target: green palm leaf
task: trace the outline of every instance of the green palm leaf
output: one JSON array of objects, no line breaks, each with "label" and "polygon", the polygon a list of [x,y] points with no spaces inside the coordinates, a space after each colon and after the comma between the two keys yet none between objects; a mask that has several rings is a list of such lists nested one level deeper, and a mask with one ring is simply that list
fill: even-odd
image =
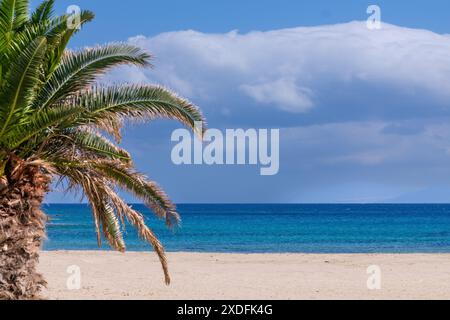
[{"label": "green palm leaf", "polygon": [[55,0],[46,0],[42,2],[32,14],[31,17],[31,22],[35,24],[51,20],[53,16],[54,8],[54,4]]},{"label": "green palm leaf", "polygon": [[18,29],[28,22],[29,18],[29,1],[27,0],[17,0],[13,1],[9,0],[3,0],[9,2],[14,2],[14,11],[13,28],[17,30]]},{"label": "green palm leaf", "polygon": [[42,134],[45,140],[51,137],[50,133],[59,132],[68,127],[73,126],[80,113],[84,110],[78,107],[69,108],[60,106],[59,107],[49,108],[33,115],[26,124],[17,125],[12,128],[8,134],[2,140],[7,142],[3,144],[12,149],[17,148],[21,145],[37,135]]},{"label": "green palm leaf", "polygon": [[14,43],[15,39],[16,33],[21,26],[27,21],[28,17],[28,0],[2,0],[0,3],[0,61],[2,64],[2,72],[6,73],[5,71],[8,67],[9,62],[6,58]]},{"label": "green palm leaf", "polygon": [[201,122],[205,128],[203,115],[195,105],[164,88],[159,86],[123,86],[121,87],[97,88],[97,89],[83,93],[70,100],[70,104],[80,106],[86,109],[87,122],[99,124],[100,126],[105,127],[103,123],[108,120],[108,124],[113,121],[129,119],[150,120],[157,118],[164,118],[177,120],[194,130],[196,122]]},{"label": "green palm leaf", "polygon": [[13,65],[7,79],[7,84],[0,94],[0,105],[1,103],[0,116],[1,125],[0,133],[0,137],[5,133],[11,123],[15,123],[16,114],[24,113],[32,102],[36,87],[39,81],[39,72],[46,49],[46,38],[40,37],[31,43],[25,51],[21,54]]},{"label": "green palm leaf", "polygon": [[[73,28],[69,28],[67,23],[69,16],[65,15],[59,19],[60,21],[55,27],[53,32],[54,36],[50,39],[51,47],[51,51],[49,51],[48,64],[48,75],[51,75],[58,66],[65,52],[67,46],[72,36],[77,33],[79,29]],[[92,12],[83,10],[80,15],[80,28],[86,23],[92,21],[95,16]]]},{"label": "green palm leaf", "polygon": [[28,0],[2,0],[0,3],[0,44],[5,44],[2,42],[11,38],[13,32],[24,25],[28,20],[29,4]]},{"label": "green palm leaf", "polygon": [[148,65],[150,56],[136,47],[124,44],[113,44],[105,46],[86,50],[79,52],[70,52],[62,58],[61,62],[50,78],[44,85],[38,98],[35,105],[38,108],[44,108],[80,90],[93,83],[97,77],[111,68],[124,64],[132,64],[140,66],[144,66]]}]

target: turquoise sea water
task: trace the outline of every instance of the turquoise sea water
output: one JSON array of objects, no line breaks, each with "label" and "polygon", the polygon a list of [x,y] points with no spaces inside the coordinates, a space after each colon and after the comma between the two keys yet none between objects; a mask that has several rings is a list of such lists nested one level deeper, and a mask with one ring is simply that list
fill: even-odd
[{"label": "turquoise sea water", "polygon": [[[175,231],[166,230],[163,221],[156,220],[142,204],[132,206],[146,215],[148,223],[159,237],[168,251],[205,252],[288,253],[407,253],[450,252],[450,205],[420,205],[416,204],[396,205],[271,205],[264,204],[250,205],[203,205],[190,204],[177,206],[183,218],[182,227]],[[44,209],[50,216],[48,227],[48,239],[43,247],[47,250],[98,250],[90,209],[85,205],[45,205]],[[125,234],[128,251],[149,250],[149,245],[139,240],[132,227],[127,226]],[[105,243],[101,249],[109,249]]]}]

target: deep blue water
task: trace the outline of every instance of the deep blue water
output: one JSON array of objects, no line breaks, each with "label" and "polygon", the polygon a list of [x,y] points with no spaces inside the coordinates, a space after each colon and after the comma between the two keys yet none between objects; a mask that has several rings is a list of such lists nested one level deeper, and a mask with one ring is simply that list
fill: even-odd
[{"label": "deep blue water", "polygon": [[[300,253],[407,253],[450,252],[450,205],[420,205],[416,204],[404,205],[269,205],[265,204],[251,205],[178,205],[183,220],[181,228],[174,232],[166,229],[163,222],[153,218],[151,214],[143,205],[133,205],[148,218],[148,223],[159,237],[168,251],[217,252],[238,252],[255,253],[259,252]],[[46,250],[98,250],[90,209],[85,205],[47,205],[43,208],[49,215],[51,220],[48,225],[48,239],[45,244]],[[124,233],[128,251],[149,250],[149,246],[140,240],[129,225]],[[108,249],[107,244],[103,243],[103,249]]]}]

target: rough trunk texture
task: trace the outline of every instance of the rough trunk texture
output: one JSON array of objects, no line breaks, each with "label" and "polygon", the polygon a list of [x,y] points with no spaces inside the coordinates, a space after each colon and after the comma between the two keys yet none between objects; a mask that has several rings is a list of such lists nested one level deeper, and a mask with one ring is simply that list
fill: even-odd
[{"label": "rough trunk texture", "polygon": [[15,159],[7,168],[5,177],[0,178],[0,299],[24,300],[40,298],[40,291],[45,287],[46,283],[41,274],[37,273],[36,269],[39,258],[39,253],[45,234],[46,215],[40,209],[43,200],[52,177],[38,166],[28,164],[21,160]]}]

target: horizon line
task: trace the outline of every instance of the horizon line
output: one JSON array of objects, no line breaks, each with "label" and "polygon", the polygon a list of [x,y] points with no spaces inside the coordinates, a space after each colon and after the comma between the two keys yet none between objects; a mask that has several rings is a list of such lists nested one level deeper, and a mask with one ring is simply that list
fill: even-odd
[{"label": "horizon line", "polygon": [[[360,202],[362,203],[354,202],[306,202],[290,203],[288,202],[284,203],[280,202],[280,203],[275,202],[271,203],[257,203],[223,202],[225,203],[217,202],[182,202],[174,204],[178,205],[450,205],[450,202]],[[43,203],[43,206],[48,205],[89,205],[89,203],[80,203],[72,202],[74,203],[58,202],[53,202],[49,203]],[[130,202],[129,205],[146,205],[143,203],[135,202]]]}]

